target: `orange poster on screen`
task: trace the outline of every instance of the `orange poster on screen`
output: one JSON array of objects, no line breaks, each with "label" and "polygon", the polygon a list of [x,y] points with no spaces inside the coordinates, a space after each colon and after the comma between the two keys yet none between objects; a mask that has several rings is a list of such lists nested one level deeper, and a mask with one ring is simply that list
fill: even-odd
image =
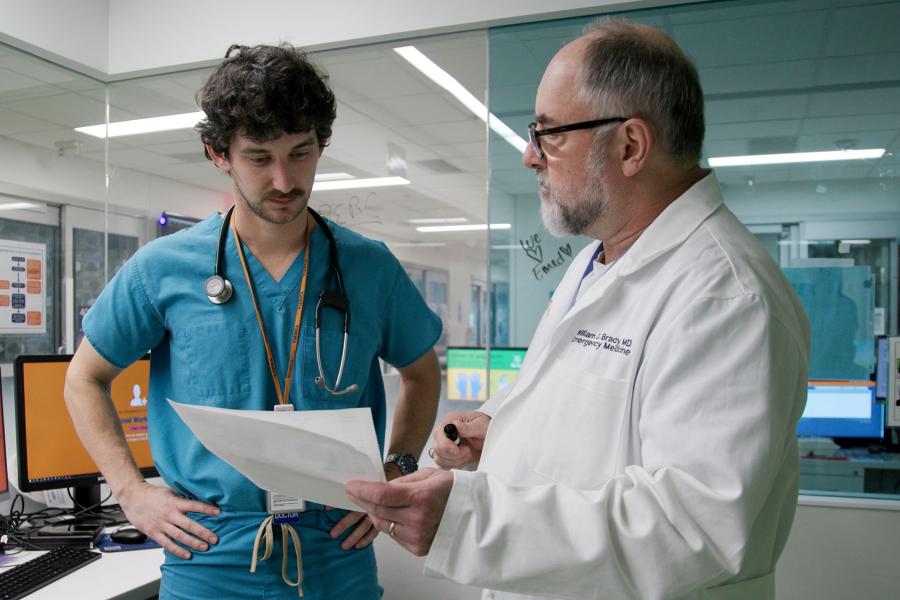
[{"label": "orange poster on screen", "polygon": [[[67,362],[36,362],[23,365],[28,474],[30,480],[97,473],[98,468],[83,447],[77,435],[65,404],[63,393]],[[128,445],[139,467],[151,467],[153,463],[149,447],[147,420],[147,390],[149,379],[149,360],[140,360],[121,372],[113,382],[111,392]]]}]

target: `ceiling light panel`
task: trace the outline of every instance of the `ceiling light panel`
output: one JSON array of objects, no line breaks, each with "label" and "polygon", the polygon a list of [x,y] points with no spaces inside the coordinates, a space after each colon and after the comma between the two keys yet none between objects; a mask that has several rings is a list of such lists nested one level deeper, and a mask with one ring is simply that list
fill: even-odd
[{"label": "ceiling light panel", "polygon": [[413,224],[418,224],[423,225],[427,224],[450,223],[464,223],[468,222],[468,219],[464,217],[443,217],[441,218],[420,218],[408,219],[407,222]]},{"label": "ceiling light panel", "polygon": [[528,143],[501,120],[488,111],[487,107],[453,77],[413,46],[396,47],[394,51],[427,77],[451,94],[471,112],[481,120],[486,122],[491,129],[520,152],[524,153]]},{"label": "ceiling light panel", "polygon": [[881,158],[886,151],[882,148],[874,149],[844,150],[813,152],[805,152],[774,154],[714,157],[708,159],[709,167],[715,167],[751,166],[778,164],[807,163],[873,159]]},{"label": "ceiling light panel", "polygon": [[370,188],[392,186],[407,185],[411,182],[403,177],[383,177],[379,178],[373,178],[315,182],[313,186],[313,191],[330,191],[351,189]]},{"label": "ceiling light panel", "polygon": [[178,114],[108,123],[108,129],[106,124],[101,124],[74,128],[76,131],[99,138],[110,137],[110,138],[182,129],[191,129],[201,120],[205,118],[205,114],[201,112],[191,112]]},{"label": "ceiling light panel", "polygon": [[489,228],[492,230],[506,230],[511,229],[511,224],[507,223],[493,223],[489,225],[485,224],[451,225],[429,226],[416,227],[417,231],[424,233],[453,232],[476,231],[483,231]]}]

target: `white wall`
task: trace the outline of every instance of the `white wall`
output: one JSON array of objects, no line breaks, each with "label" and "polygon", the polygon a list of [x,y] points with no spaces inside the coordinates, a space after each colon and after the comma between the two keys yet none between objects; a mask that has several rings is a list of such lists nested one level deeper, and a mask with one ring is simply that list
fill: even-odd
[{"label": "white wall", "polygon": [[38,54],[55,62],[95,76],[101,76],[108,71],[109,49],[109,0],[0,0],[0,41],[30,52]]},{"label": "white wall", "polygon": [[[392,0],[388,3],[365,0],[341,0],[329,2],[298,2],[294,0],[263,0],[250,7],[245,0],[195,0],[189,3],[178,0],[117,0],[110,3],[109,72],[114,75],[176,65],[200,63],[221,58],[229,44],[271,43],[280,40],[308,48],[344,46],[384,39],[477,28],[489,23],[521,22],[542,14],[550,18],[598,12],[598,7],[618,5],[641,6],[650,2],[616,2],[612,0],[505,0],[448,2],[444,0]],[[142,23],[142,27],[136,29],[133,23]]]},{"label": "white wall", "polygon": [[392,0],[388,3],[365,0],[340,0],[316,3],[291,0],[262,0],[251,5],[244,0],[155,0],[78,0],[0,0],[0,40],[95,76],[109,74],[115,78],[139,72],[154,72],[179,66],[203,64],[220,58],[231,43],[253,44],[280,41],[317,49],[428,34],[473,29],[489,25],[594,13],[602,7],[629,8],[675,3],[670,0],[561,0],[551,3],[541,0],[505,0],[449,2],[442,0]]},{"label": "white wall", "polygon": [[900,587],[900,511],[800,505],[797,511],[792,531],[776,571],[776,597],[788,600],[831,600],[897,598]]}]

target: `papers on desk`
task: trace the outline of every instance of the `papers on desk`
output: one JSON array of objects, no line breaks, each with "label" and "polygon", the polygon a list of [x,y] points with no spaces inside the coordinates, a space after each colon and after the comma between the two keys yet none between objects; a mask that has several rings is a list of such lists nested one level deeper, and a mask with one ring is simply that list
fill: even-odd
[{"label": "papers on desk", "polygon": [[229,409],[182,404],[169,400],[170,404],[206,448],[265,490],[345,509],[363,510],[347,498],[344,491],[346,481],[355,480],[385,481],[381,458],[369,408],[287,412]]}]

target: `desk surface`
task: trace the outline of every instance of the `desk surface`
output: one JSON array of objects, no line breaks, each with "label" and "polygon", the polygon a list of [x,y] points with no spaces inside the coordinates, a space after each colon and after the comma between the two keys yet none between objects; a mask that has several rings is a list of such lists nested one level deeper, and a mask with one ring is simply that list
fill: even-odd
[{"label": "desk surface", "polygon": [[[28,600],[58,600],[62,598],[75,598],[87,600],[145,600],[159,593],[160,569],[164,557],[162,548],[103,553],[101,558],[60,579],[28,596]],[[34,551],[16,555],[16,561],[5,564],[12,565],[20,564],[43,553]]]}]

